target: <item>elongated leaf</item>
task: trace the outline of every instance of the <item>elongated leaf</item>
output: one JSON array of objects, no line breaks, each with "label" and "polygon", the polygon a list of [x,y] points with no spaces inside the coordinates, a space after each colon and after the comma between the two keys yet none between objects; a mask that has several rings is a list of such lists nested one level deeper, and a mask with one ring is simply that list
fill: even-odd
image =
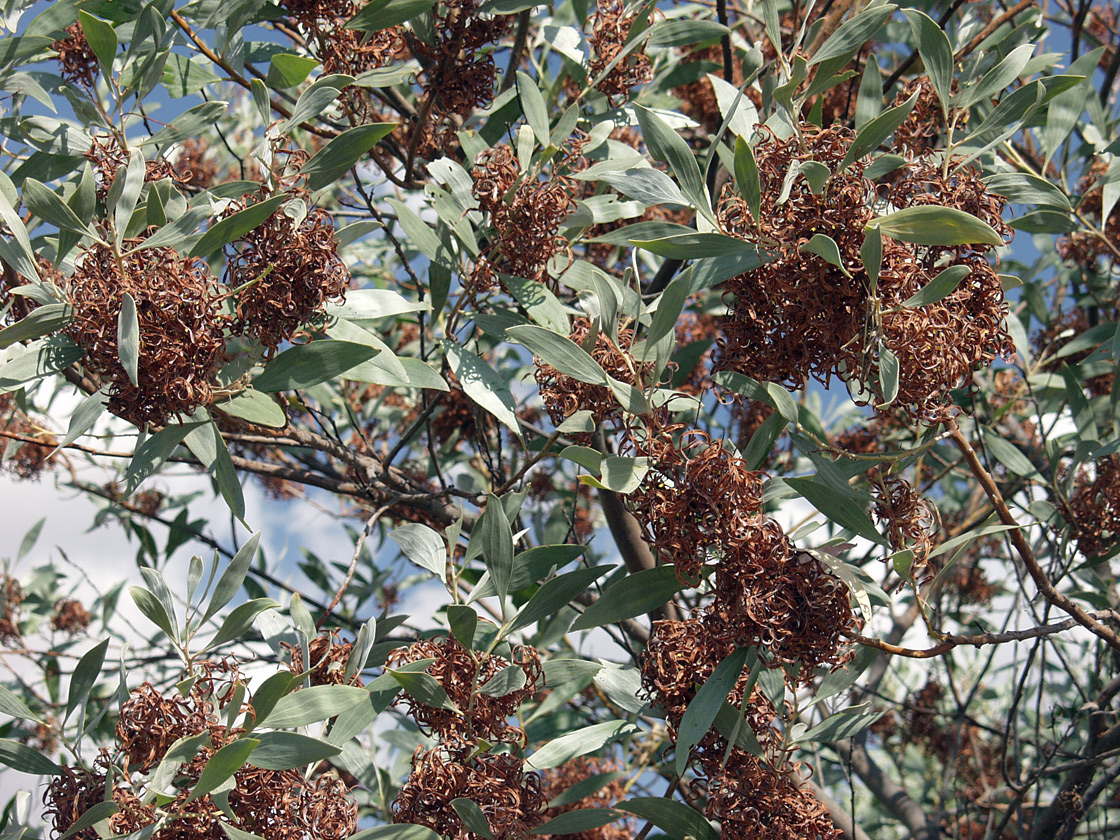
[{"label": "elongated leaf", "polygon": [[953,265],[939,272],[937,276],[916,293],[901,304],[905,308],[916,308],[940,301],[952,293],[971,272],[971,268],[966,265]]},{"label": "elongated leaf", "polygon": [[513,568],[514,546],[511,528],[504,506],[498,498],[491,495],[476,526],[480,535],[480,545],[484,561],[499,600],[503,602],[508,592]]},{"label": "elongated leaf", "polygon": [[250,206],[218,222],[201,237],[190,251],[190,255],[205,258],[231,242],[243,236],[258,227],[265,221],[283,204],[291,197],[286,194],[280,194]]},{"label": "elongated leaf", "polygon": [[335,102],[341,89],[353,82],[353,77],[343,74],[320,76],[310,87],[303,91],[292,110],[291,117],[283,122],[280,129],[282,133],[289,132],[304,122],[315,118]]},{"label": "elongated leaf", "polygon": [[163,607],[172,627],[172,638],[178,638],[178,626],[175,611],[175,605],[171,593],[163,576],[157,569],[149,567],[141,567],[140,571],[148,588],[157,598]]},{"label": "elongated leaf", "polygon": [[780,413],[774,412],[756,429],[742,455],[748,469],[757,470],[762,468],[773,449],[775,443],[785,429],[788,422]]},{"label": "elongated leaf", "polygon": [[261,741],[250,738],[243,738],[226,745],[213,754],[206,764],[186,801],[188,803],[215,790],[244,766],[247,759]]},{"label": "elongated leaf", "polygon": [[118,45],[117,35],[111,24],[92,15],[84,10],[79,10],[79,19],[83,33],[106,76],[111,74],[113,61]]},{"label": "elongated leaf", "polygon": [[302,689],[286,695],[278,700],[267,718],[268,724],[272,729],[290,729],[322,721],[340,714],[369,699],[369,693],[364,689],[353,686],[335,685],[320,685]]},{"label": "elongated leaf", "polygon": [[1048,181],[1030,173],[1014,173],[1001,173],[986,179],[985,183],[989,191],[1001,195],[1018,204],[1056,208],[1068,212],[1070,208],[1068,197],[1056,186]]},{"label": "elongated leaf", "polygon": [[853,737],[870,726],[885,714],[886,710],[872,710],[869,704],[865,703],[829,716],[806,732],[797,742],[802,743],[832,743]]},{"label": "elongated leaf", "polygon": [[908,117],[917,101],[920,92],[916,91],[906,101],[879,114],[861,128],[843,160],[841,170],[861,159],[867,154],[874,151],[896,131]]},{"label": "elongated leaf", "polygon": [[322,761],[340,754],[342,749],[322,740],[292,732],[275,731],[261,734],[257,737],[260,743],[247,760],[250,765],[269,770],[284,770],[301,767]]},{"label": "elongated leaf", "polygon": [[40,718],[35,715],[26,705],[21,699],[5,686],[0,685],[0,713],[6,714],[18,719],[29,720],[39,722]]},{"label": "elongated leaf", "polygon": [[507,382],[479,357],[454,342],[443,340],[441,345],[452,369],[468,397],[521,437],[520,426],[515,412],[516,404]]},{"label": "elongated leaf", "polygon": [[143,615],[155,624],[172,640],[177,638],[170,616],[161,601],[149,590],[141,586],[130,586],[129,591],[131,596],[137,607]]},{"label": "elongated leaf", "polygon": [[537,770],[547,770],[565,763],[573,758],[593,752],[612,741],[636,731],[637,727],[630,723],[622,721],[608,721],[579,729],[562,736],[546,744],[531,755],[527,761],[528,765]]},{"label": "elongated leaf", "polygon": [[936,205],[925,205],[906,208],[871,220],[867,227],[878,227],[883,234],[901,241],[922,245],[949,247],[968,244],[984,244],[998,246],[1003,244],[1003,238],[986,223],[973,215],[955,208]]},{"label": "elongated leaf", "polygon": [[184,439],[184,443],[213,477],[218,490],[230,511],[236,518],[243,521],[245,513],[245,501],[242,487],[227,446],[219,430],[213,420],[192,428]]},{"label": "elongated leaf", "polygon": [[581,569],[553,578],[542,585],[515,617],[507,631],[511,633],[548,617],[555,615],[560,609],[568,604],[596,580],[613,569],[615,565],[601,565],[585,569]]},{"label": "elongated leaf", "polygon": [[53,303],[38,307],[19,321],[0,330],[0,350],[20,342],[39,338],[58,331],[68,324],[73,318],[73,308],[63,303]]},{"label": "elongated leaf", "polygon": [[375,348],[351,342],[327,339],[315,341],[289,348],[276,356],[253,382],[253,388],[264,393],[307,388],[333,379],[340,376],[377,355],[379,351]]},{"label": "elongated leaf", "polygon": [[23,199],[28,209],[37,217],[61,230],[71,231],[81,236],[100,240],[96,233],[77,216],[74,212],[57,194],[35,179],[27,178],[23,185]]},{"label": "elongated leaf", "polygon": [[543,147],[548,147],[550,140],[550,125],[545,100],[535,81],[528,75],[519,71],[516,76],[519,96],[524,114],[539,144]]},{"label": "elongated leaf", "polygon": [[1042,478],[1035,466],[1013,443],[986,427],[981,427],[982,434],[985,445],[996,459],[1015,475],[1031,478]]},{"label": "elongated leaf", "polygon": [[361,9],[361,11],[347,22],[346,28],[369,32],[377,32],[405,22],[425,12],[435,4],[435,0],[374,0]]},{"label": "elongated leaf", "polygon": [[469,649],[473,647],[478,618],[476,610],[471,606],[453,604],[447,607],[447,617],[449,628],[453,636],[460,644]]},{"label": "elongated leaf", "polygon": [[516,665],[511,665],[497,672],[478,689],[481,694],[494,697],[504,697],[518,691],[526,685],[527,678],[523,669]]},{"label": "elongated leaf", "polygon": [[524,345],[545,363],[581,382],[597,385],[604,385],[607,381],[607,374],[598,363],[579,345],[567,338],[544,328],[533,325],[524,325],[509,328],[505,331],[510,338]]},{"label": "elongated leaf", "polygon": [[547,803],[549,809],[577,803],[592,795],[612,782],[627,776],[624,771],[617,770],[608,772],[596,774],[580,781],[566,788]]},{"label": "elongated leaf", "polygon": [[549,820],[531,831],[530,834],[564,835],[591,831],[614,822],[625,816],[623,813],[607,808],[596,807],[592,808],[569,811]]},{"label": "elongated leaf", "polygon": [[158,471],[190,432],[204,424],[200,422],[169,426],[145,440],[136,450],[125,474],[126,494],[132,494],[145,478]]},{"label": "elongated leaf", "polygon": [[97,802],[87,809],[59,836],[59,840],[65,840],[75,834],[110,818],[120,810],[119,805],[111,800]]},{"label": "elongated leaf", "polygon": [[16,741],[8,739],[0,739],[0,763],[20,772],[38,775],[62,775],[62,769],[56,764],[40,752]]},{"label": "elongated leaf", "polygon": [[353,167],[378,142],[392,132],[396,123],[371,123],[350,129],[332,139],[311,158],[301,169],[301,173],[307,177],[306,188],[312,191],[322,189],[334,183]]},{"label": "elongated leaf", "polygon": [[77,707],[85,703],[101,672],[110,639],[105,639],[82,656],[72,672],[68,694],[65,718],[68,718]]},{"label": "elongated leaf", "polygon": [[844,263],[837,244],[832,238],[825,234],[815,234],[802,246],[802,250],[815,254],[830,264],[839,268],[846,277],[851,275]]},{"label": "elongated leaf", "polygon": [[415,523],[408,523],[397,528],[389,534],[389,538],[398,544],[403,552],[411,561],[433,573],[442,581],[446,576],[448,557],[447,548],[442,537],[430,527]]},{"label": "elongated leaf", "polygon": [[351,835],[347,840],[440,840],[440,836],[427,827],[413,824],[393,824],[363,830]]},{"label": "elongated leaf", "polygon": [[65,369],[82,358],[85,353],[68,336],[58,335],[35,341],[28,345],[22,353],[4,363],[0,363],[0,392],[14,390],[20,386]]},{"label": "elongated leaf", "polygon": [[635,111],[648,149],[653,157],[668,163],[681,188],[699,212],[710,214],[703,177],[694,153],[682,137],[654,112],[644,107],[636,107]]},{"label": "elongated leaf", "polygon": [[899,388],[899,362],[896,355],[886,346],[881,344],[879,348],[878,370],[880,390],[882,397],[882,402],[875,408],[884,409],[890,406],[897,396]]},{"label": "elongated leaf", "polygon": [[149,784],[152,790],[168,795],[173,793],[172,784],[182,765],[194,759],[201,749],[212,747],[212,733],[207,730],[194,735],[184,736],[176,740],[166,752],[150,778]]},{"label": "elongated leaf", "polygon": [[584,630],[647,613],[667,603],[683,586],[676,575],[675,566],[663,565],[628,575],[612,585],[572,625],[572,630]]},{"label": "elongated leaf", "polygon": [[598,179],[610,185],[626,196],[650,205],[664,204],[689,205],[688,200],[674,181],[664,173],[647,166],[618,171],[605,171],[599,174]]},{"label": "elongated leaf", "polygon": [[461,797],[452,800],[451,804],[453,808],[465,827],[472,833],[488,840],[494,840],[494,835],[484,813],[478,804],[470,799]]},{"label": "elongated leaf", "polygon": [[251,387],[243,390],[231,399],[210,406],[226,415],[239,418],[253,424],[273,428],[282,428],[287,425],[288,419],[284,409],[275,400]]},{"label": "elongated leaf", "polygon": [[279,608],[280,604],[269,598],[260,598],[248,601],[232,610],[204,650],[210,650],[228,642],[242,637],[252,626],[256,617],[266,610]]},{"label": "elongated leaf", "polygon": [[387,669],[386,673],[390,674],[406,693],[416,701],[430,707],[445,709],[451,711],[459,711],[457,706],[452,702],[442,685],[433,677],[427,673]]},{"label": "elongated leaf", "polygon": [[757,246],[744,240],[718,233],[704,233],[691,232],[661,239],[646,240],[634,239],[629,243],[660,256],[677,259],[701,259],[757,252]]},{"label": "elongated leaf", "polygon": [[82,401],[72,413],[66,434],[58,444],[59,449],[66,447],[88,431],[104,413],[108,398],[107,392],[103,389],[84,397]]},{"label": "elongated leaf", "polygon": [[881,545],[887,545],[886,540],[875,528],[863,507],[850,498],[842,496],[823,483],[819,483],[809,478],[790,478],[785,482],[827,517],[837,524]]},{"label": "elongated leaf", "polygon": [[719,840],[720,835],[703,816],[701,813],[678,801],[661,797],[641,797],[617,803],[614,807],[636,815],[651,822],[676,840]]},{"label": "elongated leaf", "polygon": [[287,89],[296,87],[301,84],[319,63],[313,58],[286,53],[280,53],[272,57],[265,82],[268,87],[276,89]]},{"label": "elongated leaf", "polygon": [[942,107],[944,113],[947,113],[953,72],[953,52],[946,34],[938,24],[922,11],[914,9],[905,9],[904,13],[909,23],[925,67]]},{"label": "elongated leaf", "polygon": [[748,649],[741,646],[720,662],[689,704],[681,720],[675,749],[677,774],[683,774],[691,757],[691,750],[697,745],[713,724],[721,708],[742,672],[748,656]]},{"label": "elongated leaf", "polygon": [[136,305],[132,295],[126,292],[121,298],[121,308],[118,318],[118,351],[121,364],[133,386],[138,386],[138,368],[140,348],[140,339]]},{"label": "elongated leaf", "polygon": [[884,4],[865,11],[847,21],[836,30],[813,56],[810,63],[817,64],[832,59],[846,56],[851,57],[864,44],[873,37],[897,8],[891,4]]}]

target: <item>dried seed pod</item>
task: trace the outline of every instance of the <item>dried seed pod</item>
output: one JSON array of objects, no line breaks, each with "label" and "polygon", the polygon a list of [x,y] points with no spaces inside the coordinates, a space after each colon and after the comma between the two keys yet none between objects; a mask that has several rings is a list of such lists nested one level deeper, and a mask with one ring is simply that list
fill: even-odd
[{"label": "dried seed pod", "polygon": [[875,499],[874,512],[877,522],[886,525],[891,546],[894,551],[910,550],[915,568],[925,565],[929,554],[934,544],[934,536],[940,527],[940,517],[936,507],[932,503],[918,495],[906,480],[899,478],[874,476],[872,480],[872,491]]},{"label": "dried seed pod", "polygon": [[294,336],[298,329],[321,313],[326,302],[342,300],[351,279],[349,271],[338,254],[338,242],[332,217],[325,210],[311,207],[299,222],[282,208],[227,249],[229,260],[226,280],[236,301],[236,314],[232,327],[235,332],[255,337],[271,353]]},{"label": "dried seed pod", "polygon": [[56,52],[61,75],[66,81],[75,82],[87,88],[91,88],[95,85],[98,72],[98,60],[83,32],[80,22],[75,21],[65,29],[66,37],[54,42],[51,48]]},{"label": "dried seed pod", "polygon": [[[591,411],[594,423],[615,419],[621,415],[622,408],[610,387],[581,382],[557,370],[549,364],[537,360],[536,378],[544,404],[554,424],[559,424],[576,412],[582,410]],[[630,385],[643,385],[646,377],[652,375],[653,363],[638,364],[628,353],[634,337],[632,329],[619,329],[617,343],[602,331],[597,332],[594,348],[588,351],[592,358],[614,379]],[[586,318],[576,318],[568,339],[574,343],[582,345],[591,333],[591,324]]]},{"label": "dried seed pod", "polygon": [[0,578],[0,645],[11,646],[22,643],[22,638],[20,628],[20,613],[23,600],[23,593],[22,588],[18,580],[4,573]]},{"label": "dried seed pod", "polygon": [[148,682],[131,691],[129,700],[122,704],[116,728],[116,734],[129,765],[135,765],[139,772],[146,773],[158,765],[172,744],[181,737],[198,734],[204,731],[209,723],[206,713],[181,697],[166,698]]},{"label": "dried seed pod", "polygon": [[[909,157],[918,157],[933,150],[946,126],[940,102],[933,85],[928,76],[921,76],[906,83],[893,100],[890,107],[897,107],[905,102],[917,91],[918,97],[909,115],[894,133],[892,148]],[[963,130],[969,120],[969,111],[950,107],[949,120],[956,130]],[[953,93],[958,85],[954,79]]]},{"label": "dried seed pod", "polygon": [[[777,255],[774,260],[728,281],[730,313],[722,328],[715,369],[739,371],[757,379],[802,387],[811,376],[827,384],[846,345],[862,333],[867,307],[867,281],[858,271],[865,224],[872,216],[869,203],[874,192],[859,161],[838,172],[854,136],[843,126],[822,130],[806,123],[799,134],[782,141],[766,130],[755,151],[762,197],[759,218],[755,219],[745,199],[729,184],[720,198],[717,214],[723,232],[757,244]],[[792,164],[810,161],[822,164],[833,172],[817,195],[803,174],[786,183]],[[827,235],[836,243],[848,273],[802,248],[816,234]]]},{"label": "dried seed pod", "polygon": [[[593,757],[582,756],[545,772],[542,784],[542,794],[545,801],[550,801],[576,784],[591,778],[624,770],[617,762]],[[547,820],[572,810],[592,808],[608,808],[626,797],[626,789],[623,779],[619,778],[608,782],[584,798],[545,811],[542,819]],[[593,829],[566,835],[567,840],[630,840],[633,836],[633,827],[624,820]]]},{"label": "dried seed pod", "polygon": [[[309,657],[311,665],[310,681],[312,685],[340,685],[346,683],[345,676],[346,665],[353,650],[353,644],[348,642],[339,642],[337,630],[331,630],[316,637],[309,642]],[[293,673],[298,674],[302,673],[302,654],[298,646],[292,646],[290,667]],[[362,682],[360,670],[351,677],[348,684],[360,686]]]},{"label": "dried seed pod", "polygon": [[456,798],[471,799],[482,810],[495,840],[524,840],[543,819],[541,811],[545,803],[539,776],[533,773],[525,774],[522,760],[513,754],[483,754],[470,758],[460,754],[446,754],[439,749],[428,751],[418,748],[413,756],[411,774],[391,804],[394,822],[424,825],[452,840],[481,840],[480,836],[470,831],[459,818],[451,803]]},{"label": "dried seed pod", "polygon": [[795,767],[779,773],[754,756],[742,750],[733,749],[725,768],[708,776],[705,815],[720,822],[720,836],[729,840],[785,840],[789,838],[813,838],[817,840],[839,840],[844,834],[832,824],[826,807],[794,779]]},{"label": "dried seed pod", "polygon": [[1073,514],[1078,550],[1087,557],[1096,557],[1108,553],[1120,538],[1120,455],[1110,455],[1095,462],[1095,474],[1091,480],[1088,470],[1082,469],[1075,482],[1075,489],[1070,505]]},{"label": "dried seed pod", "polygon": [[[589,81],[597,78],[622,52],[641,10],[637,7],[628,11],[624,0],[599,0],[596,11],[587,18],[591,29],[588,39],[592,52],[588,70]],[[628,94],[632,87],[649,82],[653,77],[651,61],[645,52],[644,46],[638,46],[623,57],[618,62],[597,85],[597,89],[610,99]]]},{"label": "dried seed pod", "polygon": [[55,611],[50,623],[55,630],[73,635],[83,632],[87,629],[92,620],[92,616],[84,607],[80,601],[73,599],[66,599],[58,602],[55,606]]},{"label": "dried seed pod", "polygon": [[[430,658],[436,660],[423,671],[433,677],[444,689],[457,711],[427,706],[404,691],[403,700],[422,731],[438,735],[443,743],[457,747],[482,741],[524,744],[525,736],[522,730],[509,724],[508,719],[516,714],[521,703],[541,688],[543,672],[539,657],[532,647],[514,647],[512,661],[498,656],[469,651],[453,638],[421,641],[388,653],[388,665],[397,668],[407,663]],[[491,694],[484,689],[490,679],[507,668],[518,668],[524,672],[523,686],[499,697]]]},{"label": "dried seed pod", "polygon": [[[205,261],[181,257],[170,248],[139,248],[117,258],[107,245],[96,243],[85,250],[66,290],[74,311],[74,319],[64,330],[85,352],[83,365],[110,387],[110,411],[140,427],[164,425],[173,415],[188,413],[212,400],[211,376],[224,351],[223,318],[217,307],[217,299]],[[125,293],[132,296],[136,308],[139,344],[137,382],[134,386],[119,359],[118,322]],[[126,248],[137,248],[143,240],[126,240]]]}]

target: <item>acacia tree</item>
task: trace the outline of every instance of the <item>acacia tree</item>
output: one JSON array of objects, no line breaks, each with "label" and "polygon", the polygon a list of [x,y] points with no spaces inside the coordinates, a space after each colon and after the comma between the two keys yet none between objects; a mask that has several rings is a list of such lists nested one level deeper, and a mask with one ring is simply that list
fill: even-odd
[{"label": "acacia tree", "polygon": [[[0,400],[4,470],[88,495],[138,546],[130,598],[150,625],[134,628],[117,609],[123,585],[78,579],[46,546],[7,566],[0,583],[4,783],[34,789],[7,802],[4,837],[307,838],[620,838],[1114,837],[1120,772],[1120,625],[1112,564],[1120,531],[1120,413],[1112,384],[1120,351],[1116,8],[1107,2],[927,3],[904,9],[885,2],[535,3],[530,0],[65,0],[46,7],[8,0],[0,56]],[[245,485],[262,487],[276,506],[317,505],[352,523],[353,556],[322,559],[310,542],[300,574],[266,554],[245,506]],[[399,614],[399,591],[435,579],[445,590],[434,617]],[[232,516],[207,518],[198,472]]]}]

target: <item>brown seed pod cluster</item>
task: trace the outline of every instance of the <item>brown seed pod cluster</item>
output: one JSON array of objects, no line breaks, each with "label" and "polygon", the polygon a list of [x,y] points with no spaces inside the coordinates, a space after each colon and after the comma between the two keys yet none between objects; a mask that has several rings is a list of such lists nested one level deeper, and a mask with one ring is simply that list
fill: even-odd
[{"label": "brown seed pod cluster", "polygon": [[219,170],[214,156],[209,153],[210,147],[204,139],[191,137],[184,140],[178,147],[177,154],[173,163],[172,176],[179,185],[188,188],[207,189],[215,184],[219,177]]},{"label": "brown seed pod cluster", "polygon": [[[699,122],[710,132],[717,131],[722,121],[718,102],[712,82],[705,76],[674,88],[673,93],[681,102],[681,112]],[[722,71],[723,54],[721,45],[716,44],[693,50],[685,56],[682,66],[698,64],[707,72],[718,73]],[[738,60],[733,60],[733,76],[732,83],[737,87],[743,83],[741,55]]]},{"label": "brown seed pod cluster", "polygon": [[[903,104],[917,91],[918,97],[911,112],[893,135],[893,148],[911,157],[919,157],[935,149],[946,127],[944,116],[938,96],[928,75],[912,79],[906,83],[893,100],[890,107],[897,107]],[[963,130],[969,121],[969,111],[950,107],[949,120],[956,130]]]},{"label": "brown seed pod cluster", "polygon": [[[236,661],[198,662],[188,694],[165,696],[148,682],[134,691],[122,706],[116,731],[120,753],[119,766],[103,751],[91,770],[65,767],[44,794],[45,815],[52,819],[56,838],[67,831],[90,807],[105,799],[106,788],[113,785],[110,797],[120,810],[109,821],[112,835],[129,834],[163,820],[152,840],[223,840],[222,812],[209,794],[187,802],[209,760],[217,750],[233,742],[244,730],[231,729],[219,721],[232,712],[253,713],[251,700],[242,700],[239,709],[230,709],[242,680]],[[269,770],[247,765],[235,772],[227,800],[234,827],[270,840],[342,840],[357,831],[357,804],[347,794],[347,786],[333,774],[321,774],[309,780],[298,770]],[[178,769],[174,800],[162,806],[158,815],[154,806],[142,804],[146,789],[132,784],[133,772],[148,773],[162,761],[169,747],[181,737],[208,734],[210,744]],[[85,840],[97,840],[92,826],[74,835]]]},{"label": "brown seed pod cluster", "polygon": [[[1065,364],[1074,368],[1095,353],[1096,347],[1089,347],[1076,353],[1062,353],[1063,347],[1091,329],[1095,325],[1083,307],[1075,307],[1053,319],[1033,337],[1032,344],[1040,370],[1057,373]],[[1110,394],[1115,380],[1115,371],[1109,371],[1085,380],[1084,385],[1089,394],[1094,397]],[[1103,316],[1098,310],[1096,322],[1113,319],[1108,316]]]},{"label": "brown seed pod cluster", "polygon": [[[715,729],[709,731],[693,749],[689,759],[698,777],[691,787],[694,794],[705,797],[704,815],[721,822],[721,837],[783,839],[788,837],[837,838],[841,836],[832,824],[823,805],[796,783],[797,765],[782,767],[780,757],[785,736],[775,725],[777,715],[772,703],[755,687],[745,702],[744,718],[754,734],[765,758],[757,757],[737,746],[730,747],[726,738]],[[718,664],[737,647],[718,631],[708,616],[680,621],[657,621],[642,663],[642,687],[651,701],[665,711],[671,737],[675,740],[686,709]],[[749,676],[742,673],[728,697],[729,704],[743,711]]]},{"label": "brown seed pod cluster", "polygon": [[[860,254],[875,192],[859,161],[837,172],[853,137],[843,126],[822,130],[805,124],[800,135],[782,141],[767,132],[755,150],[762,193],[760,219],[753,219],[745,199],[728,186],[720,200],[719,219],[725,232],[754,242],[776,259],[729,281],[731,316],[723,328],[717,367],[800,388],[812,377],[826,383],[835,372],[853,384],[856,401],[887,404],[878,373],[886,350],[898,362],[898,391],[891,402],[918,422],[936,423],[956,413],[950,392],[969,382],[973,371],[1015,351],[1003,324],[1008,311],[998,275],[988,260],[992,245],[920,246],[884,237],[882,263],[874,296]],[[971,214],[990,225],[1006,243],[1012,232],[1002,219],[1005,200],[990,193],[973,171],[959,170],[944,176],[940,167],[920,159],[905,165],[881,198],[896,210],[933,205],[948,207]],[[941,300],[918,308],[901,305],[944,270],[955,265],[970,269],[955,290]],[[785,183],[791,165],[812,160],[833,172],[815,192],[804,177]],[[805,250],[806,244],[817,234],[829,236],[837,246],[844,270]]]},{"label": "brown seed pod cluster", "polygon": [[1070,502],[1078,548],[1083,555],[1090,558],[1107,554],[1120,540],[1120,455],[1110,455],[1095,462],[1095,474],[1091,479],[1088,470],[1084,469],[1079,473],[1075,481],[1075,490]]},{"label": "brown seed pod cluster", "polygon": [[[588,81],[594,81],[623,51],[631,32],[641,12],[639,8],[627,9],[625,0],[598,0],[596,11],[587,18],[591,29],[588,39],[592,54],[588,69]],[[620,59],[597,85],[597,89],[610,99],[626,96],[633,87],[647,83],[653,78],[652,63],[645,51],[644,45],[640,45]]]},{"label": "brown seed pod cluster", "polygon": [[6,574],[0,574],[0,644],[10,647],[22,643],[22,637],[20,628],[21,612],[21,607],[23,600],[23,590],[18,580]]},{"label": "brown seed pod cluster", "polygon": [[[106,198],[122,166],[128,166],[129,154],[113,135],[94,135],[91,147],[83,154],[93,165],[97,195],[102,201]],[[145,161],[145,182],[156,181],[174,177],[175,173],[173,165],[167,159],[159,158]]]},{"label": "brown seed pod cluster", "polygon": [[[309,659],[311,667],[309,678],[312,685],[341,685],[345,684],[362,686],[361,668],[357,669],[348,682],[345,677],[346,667],[353,650],[353,643],[339,641],[337,630],[330,630],[311,639],[308,647]],[[290,646],[291,659],[290,668],[294,674],[302,674],[302,652],[298,646]]]},{"label": "brown seed pod cluster", "polygon": [[557,175],[547,180],[525,181],[512,190],[520,173],[512,147],[502,145],[479,154],[472,172],[472,193],[489,216],[497,235],[495,244],[501,259],[491,257],[486,260],[508,274],[546,283],[555,290],[556,281],[550,280],[546,270],[549,262],[567,246],[567,240],[557,235],[561,225],[574,205],[571,186],[567,178]]},{"label": "brown seed pod cluster", "polygon": [[98,71],[98,60],[86,38],[80,22],[75,21],[65,29],[65,37],[54,42],[51,47],[56,53],[61,75],[66,81],[80,84],[87,88],[92,88],[96,82]]},{"label": "brown seed pod cluster", "polygon": [[746,200],[729,185],[721,195],[717,216],[725,233],[754,242],[777,257],[751,272],[729,279],[730,312],[719,341],[716,369],[735,370],[759,379],[802,387],[811,376],[827,384],[845,345],[857,337],[863,328],[866,310],[866,278],[851,276],[801,247],[815,234],[826,234],[835,241],[845,266],[859,266],[864,226],[872,217],[868,204],[875,190],[858,162],[828,179],[820,195],[815,195],[804,177],[795,178],[786,199],[782,201],[784,181],[793,164],[811,160],[837,171],[852,141],[852,131],[842,127],[823,129],[806,126],[801,135],[782,140],[767,131],[755,150],[761,188],[760,218],[753,218]]},{"label": "brown seed pod cluster", "polygon": [[0,436],[0,461],[3,471],[21,480],[39,479],[43,471],[57,465],[59,457],[54,454],[58,442],[56,438],[20,410],[9,393],[0,396],[0,431],[32,440],[16,439]]},{"label": "brown seed pod cluster", "polygon": [[[535,375],[544,404],[554,424],[558,424],[580,410],[589,410],[596,424],[610,420],[617,420],[621,415],[622,407],[609,387],[581,382],[538,360]],[[594,348],[584,348],[609,376],[625,384],[641,386],[652,372],[653,363],[638,363],[629,353],[634,337],[632,329],[619,329],[617,342],[604,332],[596,330]],[[582,346],[587,343],[592,331],[592,323],[584,318],[577,318],[573,324],[569,340]]]},{"label": "brown seed pod cluster", "polygon": [[[0,325],[12,324],[22,319],[40,305],[35,299],[27,295],[14,292],[21,286],[38,285],[14,271],[5,263],[0,263],[0,313]],[[61,272],[47,259],[41,255],[36,255],[36,265],[41,281],[56,290],[60,289],[64,286],[65,280]]]},{"label": "brown seed pod cluster", "polygon": [[485,816],[494,840],[525,840],[543,818],[541,812],[545,801],[539,775],[524,772],[522,759],[509,753],[485,753],[469,758],[464,755],[446,754],[439,748],[426,751],[419,747],[413,755],[411,773],[392,804],[394,822],[423,825],[452,840],[482,840],[481,836],[469,830],[459,817],[452,804],[455,799],[464,798],[475,802]]},{"label": "brown seed pod cluster", "polygon": [[913,564],[915,571],[926,564],[928,556],[934,545],[935,536],[940,528],[940,518],[937,508],[930,501],[919,496],[905,479],[887,476],[873,475],[871,486],[875,501],[873,509],[876,521],[887,526],[887,535],[894,552],[909,550],[913,555]]},{"label": "brown seed pod cluster", "polygon": [[[483,740],[493,743],[525,744],[524,731],[508,723],[523,701],[538,691],[543,683],[543,672],[539,657],[531,647],[515,647],[510,659],[469,650],[452,637],[417,642],[389,653],[388,667],[399,668],[405,664],[431,658],[435,660],[424,671],[441,685],[457,710],[427,706],[404,691],[403,701],[423,733],[437,735],[442,743],[452,749],[462,749]],[[523,671],[524,679],[515,680],[522,686],[499,696],[484,690],[491,679],[510,668]]]},{"label": "brown seed pod cluster", "polygon": [[[235,333],[248,335],[258,340],[271,353],[294,336],[298,329],[323,311],[324,303],[343,299],[352,276],[339,254],[333,219],[326,210],[306,206],[306,196],[297,196],[297,201],[276,211],[260,225],[226,249],[229,257],[226,280],[237,306],[232,328]],[[298,221],[292,214],[302,200],[307,213]],[[247,196],[244,207],[254,203]]]},{"label": "brown seed pod cluster", "polygon": [[[623,769],[617,762],[594,757],[581,756],[546,772],[543,779],[542,796],[547,803],[576,784],[592,778],[618,772]],[[599,787],[587,797],[545,810],[543,819],[548,820],[572,810],[594,808],[608,808],[627,797],[624,778],[615,778]],[[620,821],[596,828],[561,836],[572,840],[631,840],[634,834],[632,826]],[[547,838],[553,835],[542,835]]]},{"label": "brown seed pod cluster", "polygon": [[[224,318],[217,307],[217,295],[204,260],[182,257],[170,248],[138,248],[142,240],[125,240],[126,253],[117,258],[106,244],[97,243],[85,249],[67,286],[69,301],[74,308],[74,319],[64,330],[84,351],[83,366],[109,387],[109,410],[136,425],[162,426],[175,414],[186,413],[212,402],[211,376],[224,351]],[[136,386],[132,383],[119,358],[118,323],[125,294],[132,296],[137,316],[139,345]]]},{"label": "brown seed pod cluster", "polygon": [[507,657],[467,649],[451,637],[419,641],[388,653],[387,667],[397,668],[412,662],[434,659],[423,671],[443,688],[454,709],[431,707],[403,691],[403,701],[422,732],[438,737],[439,746],[431,750],[418,749],[413,756],[411,773],[392,804],[394,822],[424,825],[455,840],[481,840],[460,819],[451,802],[457,798],[471,799],[483,810],[495,839],[522,840],[541,821],[544,802],[539,775],[524,773],[522,759],[511,753],[489,753],[490,745],[505,743],[521,749],[527,743],[524,731],[509,722],[525,699],[543,688],[543,671],[539,657],[532,647],[514,647]]},{"label": "brown seed pod cluster", "polygon": [[711,549],[735,550],[752,538],[762,505],[763,474],[751,470],[719,440],[712,441],[701,431],[684,432],[681,424],[670,424],[655,430],[651,426],[642,438],[634,428],[629,433],[630,444],[635,454],[648,458],[650,471],[638,489],[627,498],[629,506],[643,527],[646,541],[657,550],[659,557],[674,564],[682,580],[697,580]]},{"label": "brown seed pod cluster", "polygon": [[70,635],[76,635],[85,631],[92,621],[92,616],[80,601],[75,599],[64,599],[56,603],[54,613],[51,619],[51,626],[57,631],[66,633]]}]

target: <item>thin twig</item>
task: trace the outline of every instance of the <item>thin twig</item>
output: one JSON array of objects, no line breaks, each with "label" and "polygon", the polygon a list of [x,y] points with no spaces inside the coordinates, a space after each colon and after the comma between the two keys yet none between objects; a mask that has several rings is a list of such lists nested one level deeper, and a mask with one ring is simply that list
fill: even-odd
[{"label": "thin twig", "polygon": [[345,577],[340,587],[316,626],[316,630],[321,630],[324,623],[341,600],[352,581],[364,545],[371,532],[373,527],[380,518],[392,505],[388,504],[380,507],[367,519],[357,540],[354,553]]}]

